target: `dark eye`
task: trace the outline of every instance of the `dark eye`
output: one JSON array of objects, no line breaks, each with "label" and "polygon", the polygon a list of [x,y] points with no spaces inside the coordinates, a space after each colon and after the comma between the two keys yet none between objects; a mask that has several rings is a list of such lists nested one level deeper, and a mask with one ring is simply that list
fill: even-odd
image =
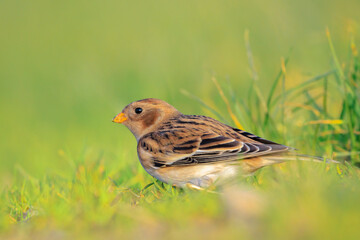
[{"label": "dark eye", "polygon": [[136,114],[140,114],[143,110],[142,108],[136,108],[135,111]]}]

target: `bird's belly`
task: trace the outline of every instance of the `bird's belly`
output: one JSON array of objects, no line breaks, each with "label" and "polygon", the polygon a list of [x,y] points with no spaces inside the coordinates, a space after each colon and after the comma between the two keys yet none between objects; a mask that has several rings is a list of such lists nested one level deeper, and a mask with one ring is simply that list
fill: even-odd
[{"label": "bird's belly", "polygon": [[234,165],[216,164],[203,164],[205,165],[179,166],[168,167],[158,168],[150,168],[146,169],[148,173],[159,180],[164,182],[170,184],[180,187],[184,187],[189,183],[201,187],[209,187],[210,185],[223,183],[225,180],[230,179],[237,175],[239,170],[239,166]]}]

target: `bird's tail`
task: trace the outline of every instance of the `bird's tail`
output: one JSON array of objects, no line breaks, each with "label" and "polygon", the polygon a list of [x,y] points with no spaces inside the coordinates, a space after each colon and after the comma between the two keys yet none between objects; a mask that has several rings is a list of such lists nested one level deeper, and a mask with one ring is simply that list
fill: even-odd
[{"label": "bird's tail", "polygon": [[264,158],[271,161],[289,161],[297,160],[306,161],[325,162],[326,163],[341,163],[337,161],[332,159],[328,159],[320,157],[302,154],[294,153],[286,153],[288,154],[279,155],[281,154],[267,155],[263,156],[263,158]]},{"label": "bird's tail", "polygon": [[286,153],[284,154],[273,154],[262,156],[257,157],[255,158],[243,159],[241,162],[244,173],[252,173],[261,168],[265,166],[267,166],[288,161],[300,160],[301,161],[312,161],[316,162],[335,163],[340,163],[340,162],[330,159],[326,159],[319,157],[302,154],[292,153]]}]

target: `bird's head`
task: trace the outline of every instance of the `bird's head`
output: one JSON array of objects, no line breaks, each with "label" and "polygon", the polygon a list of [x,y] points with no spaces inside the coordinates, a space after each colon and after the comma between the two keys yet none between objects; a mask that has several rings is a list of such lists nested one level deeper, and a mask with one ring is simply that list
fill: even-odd
[{"label": "bird's head", "polygon": [[146,134],[153,131],[158,127],[160,123],[170,118],[181,114],[178,110],[169,104],[164,101],[157,99],[150,98],[146,99],[140,100],[131,103],[124,108],[121,113],[114,117],[113,122],[117,123],[121,123],[127,127],[133,134],[137,140]]}]

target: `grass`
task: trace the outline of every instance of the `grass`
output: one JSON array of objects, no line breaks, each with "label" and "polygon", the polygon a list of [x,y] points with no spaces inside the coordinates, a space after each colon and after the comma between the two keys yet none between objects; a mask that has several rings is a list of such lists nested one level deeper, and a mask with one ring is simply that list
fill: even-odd
[{"label": "grass", "polygon": [[0,230],[2,239],[25,239],[71,238],[84,239],[109,238],[141,238],[146,237],[151,239],[218,238],[236,239],[242,238],[267,239],[358,239],[360,235],[356,226],[360,225],[360,172],[357,167],[359,163],[360,85],[360,63],[355,41],[351,42],[349,57],[345,64],[340,64],[328,30],[327,32],[333,67],[321,74],[290,88],[286,86],[288,80],[287,69],[290,63],[289,59],[283,59],[280,63],[280,70],[268,92],[262,91],[255,66],[248,33],[245,33],[245,40],[252,76],[252,81],[247,96],[239,98],[228,81],[220,81],[213,77],[214,87],[222,100],[213,105],[184,90],[184,94],[193,98],[222,120],[267,138],[298,148],[303,152],[341,160],[344,164],[332,164],[305,162],[292,162],[264,168],[251,177],[239,178],[237,186],[209,191],[194,191],[186,189],[177,189],[155,180],[145,173],[139,164],[131,163],[137,156],[124,152],[122,158],[132,161],[120,161],[115,169],[108,166],[105,162],[103,153],[94,151],[85,144],[82,151],[75,155],[69,150],[58,152],[68,165],[66,172],[60,172],[35,178],[18,164],[15,174],[14,182],[2,191],[0,197],[1,203]]},{"label": "grass", "polygon": [[[359,155],[360,150],[359,101],[360,62],[358,49],[359,45],[360,2],[356,0],[332,1],[222,1],[204,0],[183,2],[162,0],[146,1],[65,1],[51,2],[43,0],[27,1],[3,0],[0,5],[0,133],[0,239],[107,239],[132,238],[197,239],[360,239],[358,230],[360,210]],[[162,98],[187,114],[204,114],[269,139],[297,148],[302,153],[337,159],[344,164],[330,164],[294,161],[264,168],[249,177],[239,177],[237,186],[206,191],[178,190],[155,180],[145,172],[137,160],[135,140],[128,130],[110,121],[129,102],[148,97]]]}]

